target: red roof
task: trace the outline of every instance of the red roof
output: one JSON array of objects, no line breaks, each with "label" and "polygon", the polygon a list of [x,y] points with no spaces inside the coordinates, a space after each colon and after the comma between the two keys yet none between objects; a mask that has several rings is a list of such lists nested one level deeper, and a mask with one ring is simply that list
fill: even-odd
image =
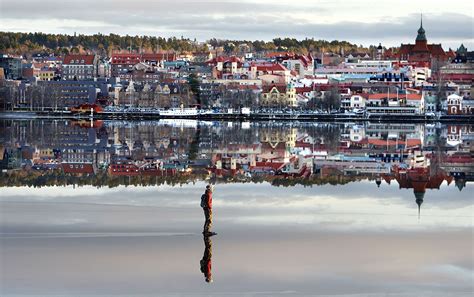
[{"label": "red roof", "polygon": [[69,64],[88,65],[93,65],[95,57],[95,55],[66,55],[64,59],[63,64]]},{"label": "red roof", "polygon": [[288,69],[284,66],[278,63],[266,63],[264,64],[255,64],[251,66],[257,66],[257,71],[271,72],[278,71],[288,71]]},{"label": "red roof", "polygon": [[283,57],[292,56],[295,54],[291,52],[269,52],[271,53],[267,53],[266,56],[268,58]]},{"label": "red roof", "polygon": [[206,62],[208,64],[213,64],[215,65],[220,62],[224,63],[227,62],[233,62],[240,63],[242,62],[241,59],[235,56],[228,57],[224,56],[221,56],[214,58]]},{"label": "red roof", "polygon": [[435,56],[447,56],[446,52],[442,48],[441,44],[427,44],[426,47],[420,48],[420,45],[416,46],[415,44],[402,44],[398,53],[398,55],[408,55],[423,51],[428,52],[432,55]]},{"label": "red roof", "polygon": [[239,85],[236,87],[240,90],[258,90],[261,88],[257,85]]},{"label": "red roof", "polygon": [[161,53],[136,54],[135,53],[113,54],[111,60],[112,64],[119,64],[134,65],[141,62],[146,62],[153,61],[157,62],[162,61],[174,61],[178,58],[175,53],[165,53],[163,52]]},{"label": "red roof", "polygon": [[301,94],[313,91],[313,88],[311,87],[296,87],[295,89],[297,94]]},{"label": "red roof", "polygon": [[79,174],[93,174],[94,172],[94,168],[92,164],[76,163],[62,163],[61,166],[64,172],[64,173]]},{"label": "red roof", "polygon": [[254,166],[255,169],[255,167],[271,169],[275,171],[279,170],[280,169],[285,166],[285,163],[281,162],[256,162],[256,166]]},{"label": "red roof", "polygon": [[287,89],[286,85],[278,84],[279,85],[275,84],[273,85],[263,86],[262,90],[264,94],[265,93],[269,93],[273,88],[275,88],[277,89],[279,93],[286,93],[286,89]]},{"label": "red roof", "polygon": [[422,99],[422,95],[420,94],[403,94],[389,93],[391,94],[383,93],[378,93],[376,94],[369,94],[368,96],[368,100],[379,100],[388,98],[392,99],[396,99],[398,97],[399,99],[416,100],[420,100]]},{"label": "red roof", "polygon": [[420,139],[412,139],[402,140],[404,139],[396,140],[387,140],[379,139],[367,138],[366,143],[376,146],[394,146],[403,144],[409,147],[418,146],[422,144]]},{"label": "red roof", "polygon": [[456,53],[451,49],[447,52],[448,57],[452,58],[453,60],[456,56]]},{"label": "red roof", "polygon": [[140,62],[141,60],[141,58],[139,54],[113,54],[111,63],[114,64],[130,64],[134,65]]},{"label": "red roof", "polygon": [[474,79],[474,74],[466,74],[458,73],[455,73],[451,74],[443,74],[442,78],[446,80],[455,81],[473,81]]},{"label": "red roof", "polygon": [[169,61],[174,61],[177,59],[175,53],[151,53],[149,54],[142,54],[141,58],[143,62],[144,61],[164,61],[162,60]]}]

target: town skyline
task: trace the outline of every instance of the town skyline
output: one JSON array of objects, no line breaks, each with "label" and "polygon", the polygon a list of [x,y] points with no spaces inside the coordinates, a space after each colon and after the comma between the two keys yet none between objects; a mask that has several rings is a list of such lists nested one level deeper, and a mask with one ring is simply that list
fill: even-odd
[{"label": "town skyline", "polygon": [[[472,27],[473,21],[472,13],[473,7],[468,1],[454,0],[448,7],[440,1],[419,1],[413,4],[408,1],[399,1],[398,6],[404,9],[393,9],[393,4],[386,3],[373,5],[371,0],[358,1],[357,5],[344,3],[324,1],[295,1],[288,5],[281,1],[272,1],[262,0],[246,1],[242,4],[234,1],[207,1],[198,3],[178,0],[172,7],[161,0],[146,4],[143,0],[136,1],[134,7],[127,6],[127,2],[121,1],[93,3],[88,0],[77,3],[60,4],[57,0],[49,0],[34,9],[28,9],[36,4],[29,0],[14,4],[10,1],[0,0],[0,27],[7,32],[38,32],[73,35],[74,33],[87,35],[96,34],[142,35],[196,39],[203,42],[212,38],[234,40],[261,40],[268,41],[274,38],[284,38],[334,40],[342,40],[367,47],[381,43],[386,47],[400,46],[400,44],[412,42],[420,22],[420,15],[423,14],[423,23],[430,43],[441,43],[444,49],[456,49],[462,43],[468,48],[472,48],[474,44]],[[95,7],[96,9],[87,14],[81,13],[81,7]]]}]

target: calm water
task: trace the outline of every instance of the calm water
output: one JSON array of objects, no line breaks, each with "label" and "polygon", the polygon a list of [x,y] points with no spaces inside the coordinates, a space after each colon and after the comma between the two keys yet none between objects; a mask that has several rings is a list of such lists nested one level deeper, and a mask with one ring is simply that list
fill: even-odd
[{"label": "calm water", "polygon": [[[242,123],[181,121],[134,122],[2,120],[0,127],[0,296],[77,296],[458,296],[471,296],[474,289],[473,219],[474,127],[458,125],[429,125],[407,124]],[[201,234],[204,220],[199,198],[208,183],[214,184],[213,229],[219,234],[206,241]],[[207,256],[212,262],[212,283],[207,283],[199,262]]]}]

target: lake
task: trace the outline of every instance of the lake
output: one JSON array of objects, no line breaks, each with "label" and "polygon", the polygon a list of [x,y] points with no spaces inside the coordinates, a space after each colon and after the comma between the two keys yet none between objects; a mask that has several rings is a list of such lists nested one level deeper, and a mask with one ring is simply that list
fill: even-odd
[{"label": "lake", "polygon": [[[470,296],[474,290],[473,180],[474,176],[474,127],[466,125],[390,123],[210,122],[189,120],[127,121],[17,120],[0,120],[0,296],[325,296]],[[213,185],[213,229],[218,235],[203,237],[204,214],[199,204],[207,184]]]}]

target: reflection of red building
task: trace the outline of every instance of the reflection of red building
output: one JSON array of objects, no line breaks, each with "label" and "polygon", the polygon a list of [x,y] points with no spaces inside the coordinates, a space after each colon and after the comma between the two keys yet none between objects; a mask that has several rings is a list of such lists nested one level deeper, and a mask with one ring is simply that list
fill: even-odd
[{"label": "reflection of red building", "polygon": [[95,128],[97,129],[102,127],[103,125],[103,121],[101,120],[74,120],[70,122],[72,123],[72,125],[81,127],[82,128]]},{"label": "reflection of red building", "polygon": [[63,163],[62,162],[61,167],[62,168],[64,173],[69,174],[77,174],[81,175],[84,174],[94,174],[95,172],[95,168],[93,164],[87,163]]},{"label": "reflection of red building", "polygon": [[423,26],[421,21],[421,23],[415,43],[416,44],[402,44],[399,51],[399,60],[406,60],[411,63],[417,66],[422,67],[431,67],[433,61],[445,62],[448,60],[448,56],[440,44],[428,44],[427,40]]},{"label": "reflection of red building", "polygon": [[[444,171],[440,170],[435,172],[431,172],[430,167],[418,167],[407,169],[402,168],[397,165],[393,165],[393,178],[397,180],[400,189],[413,189],[419,211],[422,203],[423,203],[424,195],[427,189],[439,189],[442,183],[446,180],[450,184],[453,178],[447,175]],[[388,176],[383,178],[387,180]]]},{"label": "reflection of red building", "polygon": [[136,176],[140,175],[147,176],[172,176],[178,173],[178,168],[164,168],[162,169],[155,166],[148,165],[146,164],[139,167],[135,164],[129,163],[123,164],[110,164],[108,171],[110,175],[115,176]]}]

